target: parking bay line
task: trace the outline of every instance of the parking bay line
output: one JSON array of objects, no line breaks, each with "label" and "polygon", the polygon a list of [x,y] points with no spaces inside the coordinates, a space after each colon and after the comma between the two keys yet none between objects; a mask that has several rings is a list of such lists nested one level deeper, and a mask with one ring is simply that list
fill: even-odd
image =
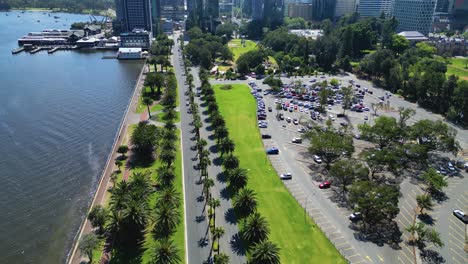
[{"label": "parking bay line", "polygon": [[[413,263],[414,261],[414,259],[412,259],[402,252],[402,254],[405,258],[409,260],[409,264],[410,263]],[[414,257],[414,255],[411,251],[411,257]],[[408,262],[402,262],[404,263],[408,263]],[[401,259],[400,260],[401,262]]]},{"label": "parking bay line", "polygon": [[[462,245],[466,244],[461,240],[460,240],[456,237],[452,235],[449,235],[456,241],[451,241],[453,240],[449,239],[449,243],[451,243],[458,248],[459,247],[460,247],[460,243]],[[454,242],[458,242],[459,244],[458,244]],[[463,250],[463,248],[460,248],[461,249]]]},{"label": "parking bay line", "polygon": [[459,264],[463,264],[462,263],[458,261],[455,257],[452,256],[452,260]]},{"label": "parking bay line", "polygon": [[456,251],[452,248],[450,248],[450,252],[451,251],[457,255],[457,256],[461,257],[464,262],[466,263],[466,257],[465,257],[461,255]]}]

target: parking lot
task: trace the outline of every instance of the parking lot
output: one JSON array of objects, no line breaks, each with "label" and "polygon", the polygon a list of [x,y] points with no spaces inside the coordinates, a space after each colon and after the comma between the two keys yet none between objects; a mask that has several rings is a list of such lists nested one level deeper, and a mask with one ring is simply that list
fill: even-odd
[{"label": "parking lot", "polygon": [[[333,202],[333,189],[318,189],[320,181],[325,180],[321,175],[321,168],[307,152],[307,142],[293,143],[294,139],[300,137],[302,131],[312,126],[320,125],[324,126],[327,119],[333,119],[332,124],[337,128],[342,128],[344,122],[352,130],[354,135],[358,134],[357,124],[372,123],[375,118],[370,104],[380,102],[379,96],[374,93],[366,93],[362,101],[362,108],[368,107],[370,111],[347,111],[347,119],[337,116],[343,112],[341,104],[327,105],[325,114],[317,115],[315,121],[310,117],[316,105],[304,104],[293,98],[287,98],[279,99],[264,93],[268,87],[258,82],[256,88],[261,89],[257,96],[264,106],[266,117],[260,128],[260,133],[270,135],[272,139],[264,139],[265,148],[275,148],[279,149],[279,155],[269,155],[270,159],[278,174],[291,173],[292,179],[283,182],[304,209],[307,214],[311,216],[333,243],[351,263],[415,263],[414,247],[405,244],[410,234],[403,229],[414,221],[417,206],[415,197],[423,192],[420,186],[405,180],[402,184],[402,190],[403,196],[400,200],[400,213],[395,220],[403,233],[399,251],[385,245],[381,246],[360,239],[350,227],[348,217],[351,212],[345,208]],[[435,223],[434,228],[443,233],[445,228],[438,229],[447,222],[447,232],[441,236],[446,246],[439,252],[450,263],[466,263],[466,252],[463,251],[465,232],[460,225],[459,221],[451,215],[451,208],[443,217],[447,221],[437,221],[437,216],[434,216]],[[468,201],[466,187],[466,182],[462,176],[466,173],[461,173],[457,178],[449,177],[449,187],[446,191],[450,198],[462,193],[462,197],[457,199],[457,203],[453,203],[453,199],[449,199],[447,206],[461,208],[467,212],[466,205]],[[398,118],[398,109],[391,106],[394,95],[386,95],[384,103],[388,107],[378,110],[379,115],[384,114]],[[373,146],[367,142],[355,139],[356,150]],[[436,205],[432,213],[437,214],[444,205]],[[276,110],[276,105],[289,102],[289,106],[283,105],[281,110]],[[450,189],[459,185],[465,186],[465,190]],[[283,113],[283,120],[276,120],[277,113]],[[409,123],[414,123],[417,119],[413,118]],[[271,112],[265,111],[271,107]],[[448,167],[444,166],[445,170],[449,171]],[[454,184],[458,178],[458,185]]]}]

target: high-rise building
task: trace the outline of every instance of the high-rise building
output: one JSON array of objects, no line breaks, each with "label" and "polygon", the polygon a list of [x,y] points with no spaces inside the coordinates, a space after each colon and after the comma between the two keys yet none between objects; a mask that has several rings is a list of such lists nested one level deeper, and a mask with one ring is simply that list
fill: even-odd
[{"label": "high-rise building", "polygon": [[382,13],[386,14],[387,16],[390,12],[392,7],[392,1],[395,1],[393,0],[360,0],[358,6],[357,10],[361,17],[380,17]]},{"label": "high-rise building", "polygon": [[205,0],[205,15],[207,18],[214,19],[218,19],[219,17],[219,0]]},{"label": "high-rise building", "polygon": [[252,19],[256,21],[263,20],[264,6],[264,0],[251,0],[252,2]]},{"label": "high-rise building", "polygon": [[116,20],[119,24],[121,28],[121,32],[130,32],[134,29],[138,29],[145,30],[151,32],[152,30],[152,13],[150,0],[116,0],[116,14],[117,16]]},{"label": "high-rise building", "polygon": [[313,9],[313,19],[319,21],[326,19],[332,19],[335,15],[336,0],[314,0],[312,1]]},{"label": "high-rise building", "polygon": [[431,30],[435,8],[436,0],[394,0],[393,12],[393,16],[398,20],[399,24],[396,31],[417,31],[425,35],[427,35]]},{"label": "high-rise building", "polygon": [[313,5],[311,4],[295,3],[292,3],[288,4],[288,12],[287,16],[292,18],[299,17],[303,18],[304,20],[308,21],[312,20],[312,15]]},{"label": "high-rise building", "polygon": [[[289,7],[293,5],[296,5],[296,9],[298,7],[297,4],[312,4],[312,1],[314,0],[284,0],[284,12],[285,16],[289,16]],[[295,11],[294,13],[296,13]]]},{"label": "high-rise building", "polygon": [[185,5],[184,0],[157,0],[160,1],[160,17],[163,18],[177,20],[183,20],[185,15]]},{"label": "high-rise building", "polygon": [[337,17],[345,15],[354,13],[356,10],[356,0],[336,0],[335,15]]}]

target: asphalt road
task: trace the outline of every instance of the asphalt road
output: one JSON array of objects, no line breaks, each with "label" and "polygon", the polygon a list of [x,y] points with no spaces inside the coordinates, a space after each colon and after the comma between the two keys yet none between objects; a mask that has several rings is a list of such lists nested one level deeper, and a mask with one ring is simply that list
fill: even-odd
[{"label": "asphalt road", "polygon": [[186,249],[186,264],[198,264],[203,263],[209,259],[210,253],[210,245],[209,238],[208,221],[205,212],[205,202],[198,200],[202,193],[202,185],[197,184],[200,174],[199,170],[195,169],[198,162],[194,157],[197,155],[196,150],[192,149],[196,142],[192,139],[195,135],[191,132],[193,128],[190,124],[193,120],[191,114],[187,114],[188,107],[185,104],[185,98],[184,94],[187,88],[183,74],[184,73],[179,50],[178,35],[175,33],[174,38],[175,44],[172,59],[176,77],[178,82],[179,92],[181,123],[180,125],[181,129],[183,169],[184,199],[186,238]]},{"label": "asphalt road", "polygon": [[[212,165],[208,167],[208,176],[214,180],[215,184],[211,191],[213,197],[220,200],[220,207],[216,209],[216,226],[221,226],[225,231],[225,235],[219,240],[220,251],[228,255],[230,259],[230,263],[246,263],[246,259],[240,244],[230,242],[232,238],[238,236],[238,230],[236,222],[236,219],[227,188],[225,178],[222,172],[222,166],[219,160],[220,153],[216,149],[216,142],[213,137],[214,132],[211,128],[211,124],[207,122],[209,116],[207,112],[207,107],[202,102],[198,96],[195,101],[199,104],[200,113],[203,126],[200,132],[201,136],[207,141],[207,149],[210,150],[210,160],[212,161]],[[194,77],[194,81],[195,87],[200,87],[200,82],[197,68],[192,68],[192,73]]]}]

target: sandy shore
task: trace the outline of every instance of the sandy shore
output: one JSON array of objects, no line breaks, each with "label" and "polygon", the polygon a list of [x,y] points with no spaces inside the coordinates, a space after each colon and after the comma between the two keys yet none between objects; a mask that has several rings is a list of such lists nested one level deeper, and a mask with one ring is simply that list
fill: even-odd
[{"label": "sandy shore", "polygon": [[[136,108],[141,91],[143,87],[145,76],[147,69],[146,65],[143,66],[134,89],[132,97],[128,104],[126,112],[115,139],[110,153],[109,153],[107,161],[101,176],[99,184],[95,192],[93,200],[88,210],[88,212],[96,205],[101,205],[105,203],[105,197],[110,184],[110,176],[114,170],[114,162],[113,162],[118,155],[116,152],[117,148],[121,145],[129,125],[137,123],[140,121],[140,114],[136,114]],[[73,264],[78,264],[82,262],[82,257],[78,249],[78,243],[83,235],[90,233],[92,231],[92,227],[89,221],[85,217],[74,240],[72,247],[67,257],[66,263]]]}]

